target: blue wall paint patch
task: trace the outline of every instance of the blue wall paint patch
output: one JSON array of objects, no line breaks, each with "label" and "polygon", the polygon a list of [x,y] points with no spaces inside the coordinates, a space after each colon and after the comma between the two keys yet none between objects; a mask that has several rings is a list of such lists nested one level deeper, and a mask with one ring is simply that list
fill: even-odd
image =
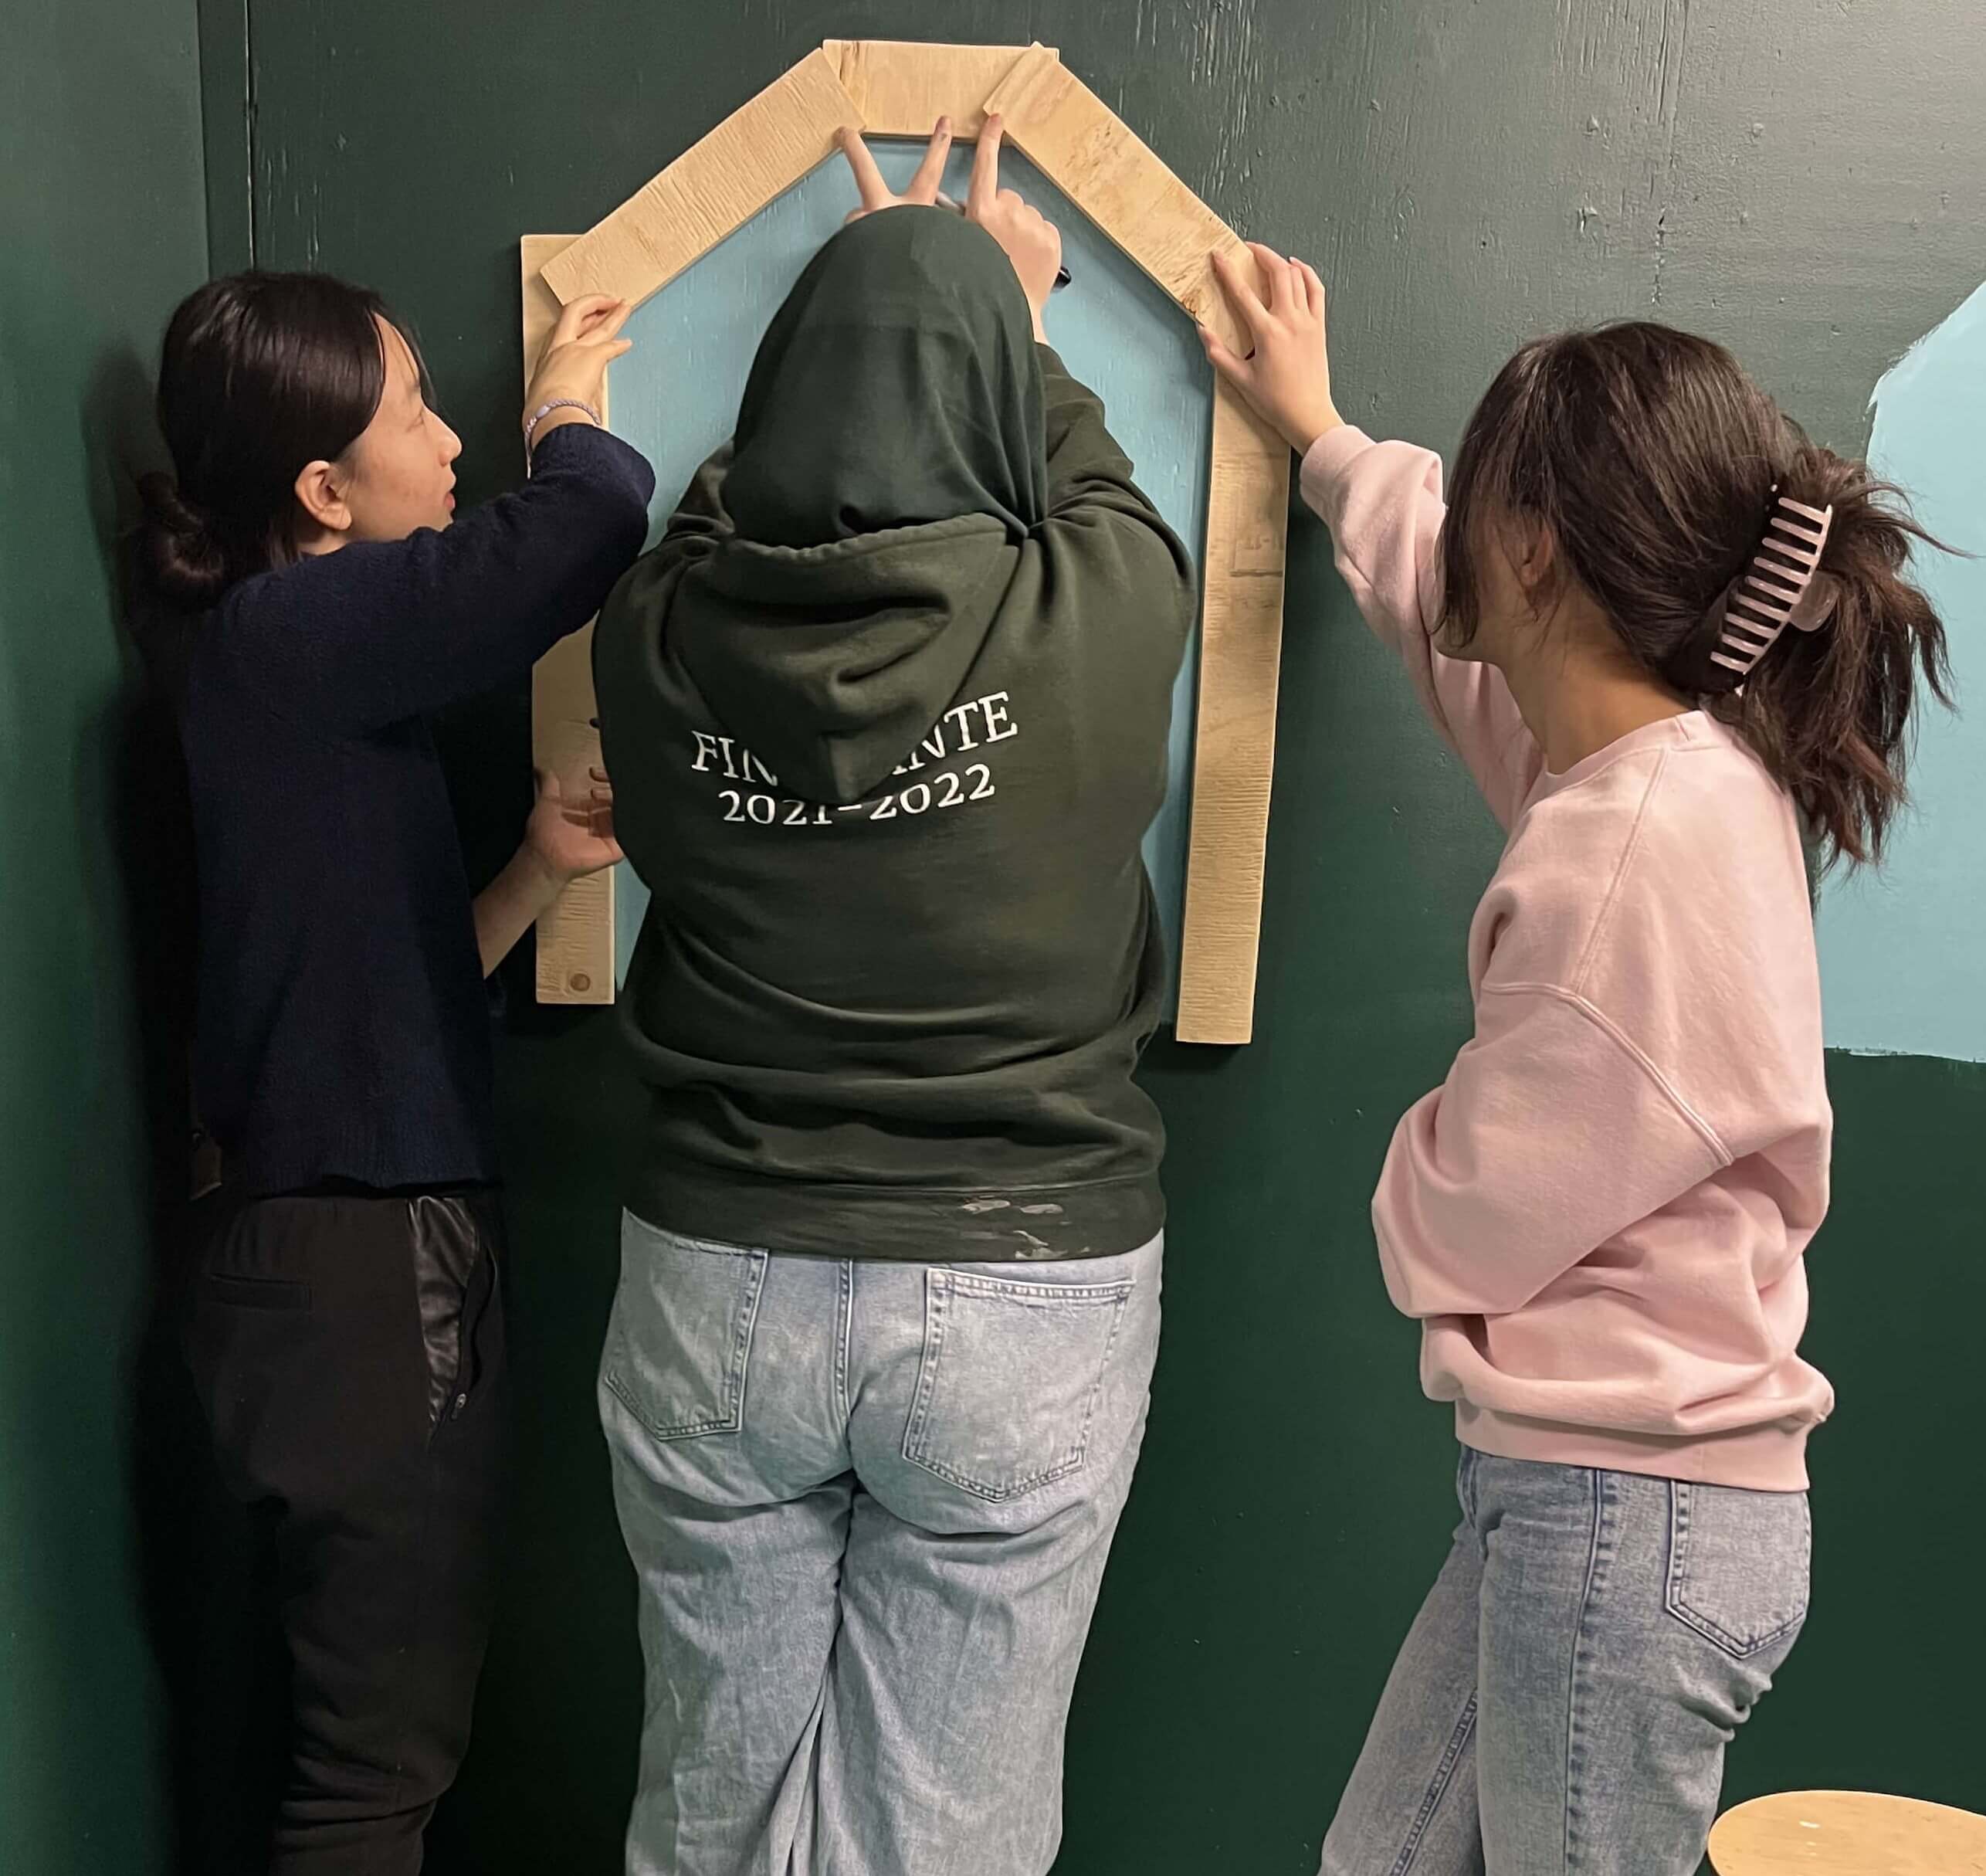
[{"label": "blue wall paint patch", "polygon": [[[1831,1047],[1867,1053],[1900,1053],[1986,1061],[1986,724],[1931,707],[1923,716],[1911,779],[1915,806],[1898,829],[1883,870],[1836,878],[1824,890],[1818,914],[1827,1041]],[[1869,459],[1876,471],[1911,495],[1919,520],[1937,537],[1971,555],[1986,555],[1986,284],[1918,344],[1876,385]],[[1960,708],[1986,695],[1986,561],[1924,551],[1914,558],[1914,574],[1939,608],[1949,633]]]},{"label": "blue wall paint patch", "polygon": [[[658,487],[651,521],[656,534],[698,466],[731,432],[750,364],[769,319],[816,249],[837,230],[856,196],[846,165],[839,158],[805,178],[643,304],[625,328],[635,348],[612,371],[612,426],[654,463]],[[1212,376],[1191,324],[1174,302],[1033,165],[1012,150],[1002,152],[1001,176],[1060,227],[1071,283],[1053,297],[1047,317],[1048,336],[1075,374],[1102,395],[1112,430],[1134,463],[1140,485],[1198,558],[1205,540],[1212,403]],[[1196,656],[1189,651],[1175,689],[1168,797],[1144,843],[1175,972],[1183,898]],[[617,887],[617,964],[624,974],[649,897],[631,867],[622,866]],[[922,146],[891,143],[873,145],[882,171],[895,188],[907,184]],[[944,187],[957,200],[966,195],[972,151],[955,151]]]}]

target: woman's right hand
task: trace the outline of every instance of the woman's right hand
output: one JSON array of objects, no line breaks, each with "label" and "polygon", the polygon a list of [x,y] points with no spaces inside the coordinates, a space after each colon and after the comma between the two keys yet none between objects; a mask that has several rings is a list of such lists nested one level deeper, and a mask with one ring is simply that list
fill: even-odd
[{"label": "woman's right hand", "polygon": [[[533,374],[525,397],[522,421],[528,426],[532,414],[554,400],[571,399],[597,410],[602,406],[607,365],[632,349],[632,342],[617,337],[632,309],[631,301],[602,295],[581,296],[562,308]],[[539,420],[533,442],[567,422],[588,420],[585,412],[563,405]]]},{"label": "woman's right hand", "polygon": [[1015,190],[998,186],[998,159],[1004,131],[1003,119],[996,114],[988,117],[978,142],[965,212],[968,219],[984,226],[1008,256],[1029,304],[1037,340],[1043,339],[1043,312],[1060,269],[1062,243],[1059,229]]},{"label": "woman's right hand", "polygon": [[1216,250],[1212,261],[1218,279],[1253,342],[1247,358],[1239,357],[1205,326],[1199,328],[1203,345],[1213,366],[1300,454],[1306,453],[1318,437],[1343,424],[1332,399],[1326,332],[1326,293],[1320,279],[1308,263],[1286,258],[1259,243],[1247,244],[1266,287],[1229,254]]}]

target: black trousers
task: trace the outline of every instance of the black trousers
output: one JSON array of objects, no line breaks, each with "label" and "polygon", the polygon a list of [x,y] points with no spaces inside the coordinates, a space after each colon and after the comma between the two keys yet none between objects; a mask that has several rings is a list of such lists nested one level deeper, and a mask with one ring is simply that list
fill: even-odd
[{"label": "black trousers", "polygon": [[482,1191],[411,1196],[318,1195],[212,1201],[183,1318],[184,1349],[212,1442],[218,1501],[205,1536],[221,1623],[238,1630],[211,1658],[252,1664],[259,1631],[276,1672],[244,1674],[242,1698],[217,1704],[215,1722],[269,1769],[274,1816],[244,1817],[242,1793],[256,1781],[224,1775],[210,1795],[233,1816],[214,1821],[202,1870],[269,1870],[288,1876],[399,1876],[419,1870],[423,1828],[462,1760],[492,1612],[505,1416],[500,1217],[494,1194]]}]

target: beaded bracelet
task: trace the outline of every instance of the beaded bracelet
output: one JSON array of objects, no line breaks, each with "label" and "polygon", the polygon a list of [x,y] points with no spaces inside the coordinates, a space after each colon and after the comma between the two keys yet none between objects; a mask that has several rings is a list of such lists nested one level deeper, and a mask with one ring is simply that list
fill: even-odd
[{"label": "beaded bracelet", "polygon": [[534,434],[541,422],[554,411],[563,408],[574,409],[584,413],[596,427],[603,427],[602,418],[598,410],[581,400],[572,398],[557,398],[545,402],[531,413],[524,424],[524,443],[527,453],[527,468],[529,473]]}]

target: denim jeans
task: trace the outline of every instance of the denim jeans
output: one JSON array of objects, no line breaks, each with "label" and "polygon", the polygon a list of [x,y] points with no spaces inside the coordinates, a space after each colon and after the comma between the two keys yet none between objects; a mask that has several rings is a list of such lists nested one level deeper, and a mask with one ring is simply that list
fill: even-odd
[{"label": "denim jeans", "polygon": [[1717,1807],[1725,1748],[1791,1649],[1807,1611],[1810,1538],[1808,1498],[1490,1457],[1465,1449],[1458,1484],[1463,1515],[1449,1558],[1401,1649],[1323,1848],[1323,1876],[1694,1876]]},{"label": "denim jeans", "polygon": [[1159,1327],[1161,1242],[1122,1256],[1062,1263],[927,1264],[789,1257],[684,1239],[629,1216],[599,1392],[622,1532],[638,1576],[648,1695],[626,1865],[632,1876],[1043,1876],[1060,1840],[1062,1734],[1079,1657],[1142,1438]]}]

